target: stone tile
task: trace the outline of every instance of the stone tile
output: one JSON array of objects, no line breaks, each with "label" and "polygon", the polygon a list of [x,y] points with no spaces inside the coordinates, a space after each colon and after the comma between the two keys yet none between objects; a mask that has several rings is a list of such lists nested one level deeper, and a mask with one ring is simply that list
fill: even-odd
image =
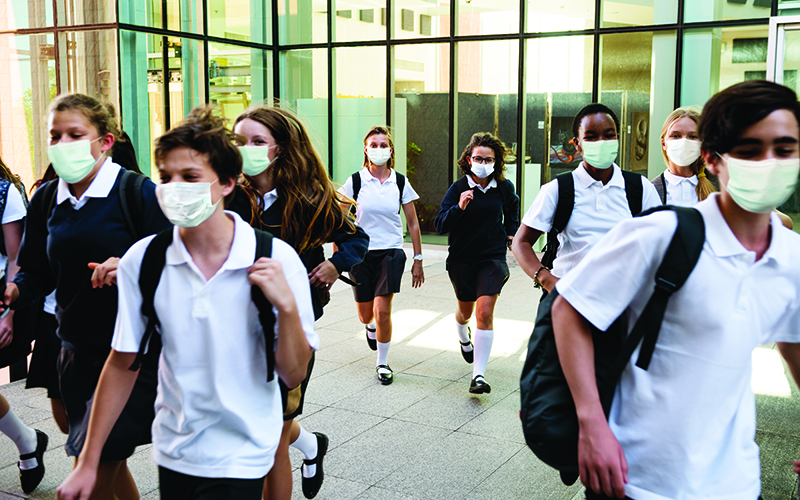
[{"label": "stone tile", "polygon": [[383,386],[376,380],[374,384],[349,397],[339,401],[333,406],[340,408],[386,417],[390,417],[414,404],[425,397],[435,393],[447,385],[447,381],[432,378],[415,376],[395,371],[394,381],[391,385]]},{"label": "stone tile", "polygon": [[439,391],[430,395],[411,406],[397,413],[393,418],[411,422],[454,430],[458,429],[488,409],[493,403],[482,397],[472,397],[468,392],[468,382],[450,383]]},{"label": "stone tile", "polygon": [[423,491],[418,492],[417,496],[413,496],[382,488],[376,487],[370,487],[355,499],[357,500],[420,500],[425,498],[425,492]]},{"label": "stone tile", "polygon": [[519,416],[520,400],[518,393],[512,393],[471,420],[458,429],[461,432],[512,442],[524,445],[525,441]]},{"label": "stone tile", "polygon": [[[320,432],[326,434],[329,439],[329,452],[379,424],[383,422],[385,418],[357,411],[345,409],[327,407],[298,421],[308,432]],[[290,446],[290,451],[297,452],[297,459],[302,460],[302,454]],[[296,463],[293,454],[292,463]]]},{"label": "stone tile", "polygon": [[349,364],[367,358],[374,359],[375,353],[368,348],[365,338],[357,338],[353,337],[322,349],[316,353],[316,359],[323,361],[345,364]]},{"label": "stone tile", "polygon": [[[369,487],[361,482],[351,481],[330,475],[326,472],[325,478],[321,488],[314,500],[354,500]],[[293,472],[293,481],[292,500],[305,500],[302,490],[301,481],[301,474],[299,469]]]},{"label": "stone tile", "polygon": [[319,376],[313,376],[307,388],[306,403],[310,403],[325,406],[329,406],[341,400],[359,392],[365,388],[374,385],[374,367],[370,373],[368,362],[359,364],[348,364]]}]

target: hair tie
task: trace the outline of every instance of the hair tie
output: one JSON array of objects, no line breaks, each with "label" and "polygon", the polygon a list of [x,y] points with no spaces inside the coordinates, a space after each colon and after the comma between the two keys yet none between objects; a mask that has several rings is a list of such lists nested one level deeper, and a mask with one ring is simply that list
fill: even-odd
[{"label": "hair tie", "polygon": [[704,178],[706,177],[705,168],[706,167],[702,166],[701,165],[699,173],[697,175],[698,179],[700,178]]}]

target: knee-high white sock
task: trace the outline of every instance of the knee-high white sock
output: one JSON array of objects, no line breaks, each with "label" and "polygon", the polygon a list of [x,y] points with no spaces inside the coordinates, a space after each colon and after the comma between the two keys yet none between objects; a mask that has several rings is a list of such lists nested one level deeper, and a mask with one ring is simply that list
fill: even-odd
[{"label": "knee-high white sock", "polygon": [[392,341],[384,343],[377,341],[377,361],[376,365],[388,365],[387,360],[388,352]]},{"label": "knee-high white sock", "polygon": [[[26,426],[14,413],[10,408],[6,415],[0,419],[0,431],[11,439],[17,447],[20,455],[31,453],[36,451],[37,443],[37,435],[34,429]],[[37,467],[39,462],[34,458],[20,462],[20,467],[24,470]]]},{"label": "knee-high white sock", "polygon": [[[466,343],[470,341],[469,330],[468,325],[462,325],[456,321],[456,328],[459,339],[462,344]],[[473,346],[469,345],[462,345],[462,351],[469,352],[473,350]]]},{"label": "knee-high white sock", "polygon": [[[298,437],[291,445],[302,452],[306,460],[310,460],[316,458],[318,452],[317,439],[316,435],[307,431],[300,425],[300,433]],[[311,477],[315,475],[316,471],[316,465],[312,465],[308,466],[304,465],[302,472],[305,477]]]},{"label": "knee-high white sock", "polygon": [[486,330],[476,329],[473,339],[475,350],[473,368],[473,378],[478,375],[484,375],[489,358],[493,341],[494,331],[492,330]]},{"label": "knee-high white sock", "polygon": [[374,321],[373,321],[366,325],[367,333],[368,338],[372,339],[376,339],[376,325]]}]

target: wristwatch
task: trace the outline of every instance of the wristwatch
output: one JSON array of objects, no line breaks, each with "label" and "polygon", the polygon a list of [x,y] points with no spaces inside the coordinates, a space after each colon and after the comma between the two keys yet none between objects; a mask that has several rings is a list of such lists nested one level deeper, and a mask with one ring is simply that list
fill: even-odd
[{"label": "wristwatch", "polygon": [[423,255],[421,254],[415,254],[413,257],[414,260],[417,261],[422,261],[423,259]]}]

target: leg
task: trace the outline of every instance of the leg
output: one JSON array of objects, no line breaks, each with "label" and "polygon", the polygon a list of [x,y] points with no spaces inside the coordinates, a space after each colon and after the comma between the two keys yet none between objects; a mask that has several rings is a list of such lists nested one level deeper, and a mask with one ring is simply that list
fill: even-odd
[{"label": "leg", "polygon": [[114,483],[114,494],[117,500],[139,500],[139,493],[135,483],[125,460],[121,462]]},{"label": "leg", "polygon": [[477,310],[476,314],[477,326],[478,329],[487,330],[493,330],[493,312],[499,295],[491,295],[489,296],[479,296],[477,302]]},{"label": "leg", "polygon": [[67,434],[69,433],[69,424],[62,400],[58,399],[50,399],[53,417],[62,433]]},{"label": "leg", "polygon": [[[125,461],[101,461],[98,467],[96,481],[94,489],[88,500],[112,500],[134,498],[138,498],[138,491],[136,491],[135,496],[127,496],[133,494],[129,491],[119,492],[126,496],[118,497],[115,490],[117,489],[117,477],[121,467],[125,466]],[[77,457],[74,462],[77,463]]]},{"label": "leg", "polygon": [[477,393],[486,393],[490,392],[491,388],[485,381],[484,376],[492,346],[494,333],[493,328],[493,312],[498,296],[499,295],[486,295],[478,297],[477,304],[477,328],[474,339],[475,352],[473,370],[473,382],[471,383],[470,392]]},{"label": "leg", "polygon": [[376,326],[374,322],[374,300],[367,302],[357,302],[357,308],[359,320],[365,325],[366,331],[367,343],[371,350],[377,350],[376,339]]},{"label": "leg", "polygon": [[393,379],[393,371],[389,368],[387,359],[388,353],[391,343],[392,332],[391,313],[393,294],[376,297],[374,301],[374,313],[376,321],[377,331],[377,354],[376,371],[379,381],[384,385],[388,385],[392,383]]},{"label": "leg", "polygon": [[25,493],[29,493],[35,489],[44,477],[45,469],[43,461],[43,455],[47,447],[48,439],[47,435],[25,425],[10,408],[6,399],[0,394],[0,431],[12,440],[17,447],[20,457],[18,464],[20,472],[20,480],[22,489]]},{"label": "leg", "polygon": [[456,313],[456,322],[461,325],[467,325],[469,321],[472,316],[475,306],[476,302],[465,302],[458,300],[458,307]]},{"label": "leg", "polygon": [[315,497],[319,491],[324,480],[323,460],[327,452],[329,442],[327,436],[321,433],[310,433],[304,429],[295,421],[292,430],[290,438],[294,439],[291,445],[302,452],[304,456],[303,465],[301,469],[302,481],[302,490],[305,497],[311,499]]},{"label": "leg", "polygon": [[284,421],[279,444],[275,456],[273,466],[267,475],[264,482],[263,498],[270,500],[288,500],[291,498],[292,486],[292,470],[289,453],[289,444],[294,420]]}]

